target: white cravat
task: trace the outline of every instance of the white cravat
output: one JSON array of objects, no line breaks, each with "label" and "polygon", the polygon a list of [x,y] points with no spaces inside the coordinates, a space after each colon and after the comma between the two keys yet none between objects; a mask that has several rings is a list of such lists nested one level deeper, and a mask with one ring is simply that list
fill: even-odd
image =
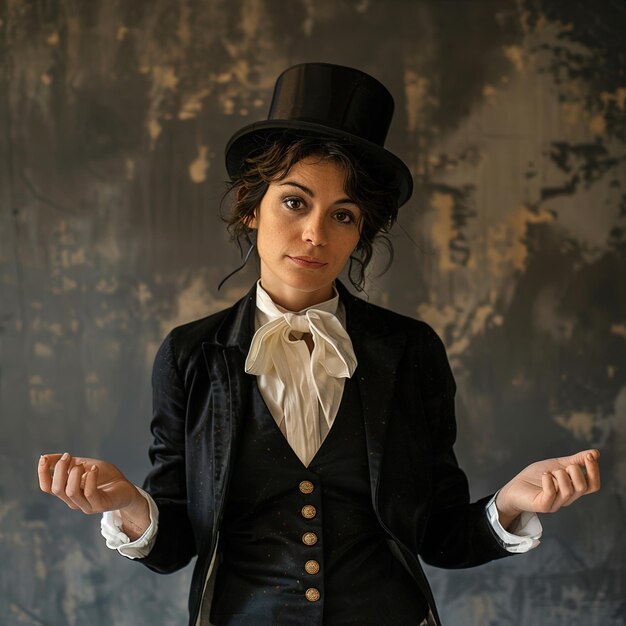
[{"label": "white cravat", "polygon": [[[320,416],[324,418],[327,428],[331,427],[339,407],[346,378],[351,377],[357,365],[351,340],[335,313],[338,305],[338,294],[330,300],[295,313],[277,306],[258,282],[257,287],[257,307],[262,323],[255,334],[246,360],[245,371],[259,377],[259,387],[275,420],[283,429],[289,444],[305,466],[309,464],[321,445]],[[310,354],[305,342],[300,339],[301,333],[311,333],[314,345]]]}]

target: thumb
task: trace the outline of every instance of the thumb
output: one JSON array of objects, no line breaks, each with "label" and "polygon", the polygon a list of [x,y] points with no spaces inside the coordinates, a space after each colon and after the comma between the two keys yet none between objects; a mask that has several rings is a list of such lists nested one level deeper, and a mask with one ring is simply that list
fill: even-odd
[{"label": "thumb", "polygon": [[570,456],[566,457],[561,457],[558,459],[561,464],[568,465],[584,465],[587,455],[591,454],[594,458],[594,460],[598,460],[600,456],[599,450],[595,449],[588,449],[576,453]]}]

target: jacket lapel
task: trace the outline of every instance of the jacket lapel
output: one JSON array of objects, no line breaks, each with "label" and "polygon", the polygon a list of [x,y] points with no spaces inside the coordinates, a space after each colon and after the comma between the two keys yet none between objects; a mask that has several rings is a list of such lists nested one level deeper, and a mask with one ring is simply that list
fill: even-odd
[{"label": "jacket lapel", "polygon": [[341,284],[337,282],[341,300],[346,308],[346,317],[348,332],[352,340],[358,364],[355,374],[358,383],[364,419],[373,503],[378,508],[377,494],[388,426],[392,413],[395,384],[398,378],[398,366],[404,349],[405,339],[403,334],[390,327],[386,318],[380,314],[379,310],[349,293]]},{"label": "jacket lapel", "polygon": [[220,503],[215,512],[217,522],[221,513],[221,506],[224,502],[232,458],[237,447],[250,390],[254,377],[244,372],[245,362],[253,334],[256,293],[256,283],[245,297],[232,307],[215,333],[215,339],[202,343],[202,348],[211,386],[214,407],[212,433],[214,465],[214,485],[216,501]]}]

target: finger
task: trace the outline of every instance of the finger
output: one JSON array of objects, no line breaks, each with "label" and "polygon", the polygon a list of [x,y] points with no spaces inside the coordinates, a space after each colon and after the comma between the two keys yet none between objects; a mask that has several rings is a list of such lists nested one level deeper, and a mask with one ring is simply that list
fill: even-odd
[{"label": "finger", "polygon": [[100,490],[98,488],[98,469],[96,465],[92,465],[88,472],[86,473],[85,477],[84,494],[93,511],[103,511],[102,499]]},{"label": "finger", "polygon": [[[601,483],[600,478],[600,470],[598,462],[599,454],[598,450],[594,450],[585,457],[585,468],[587,476],[587,484],[588,486],[587,493],[592,493],[598,491],[600,488]],[[594,456],[593,451],[598,454]]]},{"label": "finger", "polygon": [[50,464],[50,472],[52,480],[52,484],[51,488],[53,493],[57,495],[65,492],[65,488],[68,470],[71,460],[69,453],[65,452],[61,456],[56,462]]},{"label": "finger", "polygon": [[569,476],[574,488],[575,493],[575,497],[582,495],[587,492],[588,488],[587,480],[583,472],[582,468],[578,465],[569,465],[565,470]]},{"label": "finger", "polygon": [[91,507],[84,494],[81,484],[83,475],[85,474],[85,466],[76,464],[70,469],[65,491],[67,496],[75,506],[85,513],[89,514],[92,512]]},{"label": "finger", "polygon": [[549,472],[545,472],[541,477],[542,485],[542,489],[540,501],[540,510],[536,512],[546,513],[551,511],[552,507],[557,496],[556,482],[553,476]]},{"label": "finger", "polygon": [[53,454],[45,454],[40,456],[37,470],[40,488],[47,493],[51,493],[52,478],[54,466],[63,455],[59,453],[55,453]]},{"label": "finger", "polygon": [[596,460],[600,457],[600,452],[596,449],[588,449],[579,452],[567,457],[561,457],[557,459],[562,466],[567,466],[573,464],[584,466],[587,455],[591,454]]},{"label": "finger", "polygon": [[51,490],[52,477],[50,471],[50,463],[46,455],[41,455],[39,460],[37,469],[39,485],[41,490],[49,494]]},{"label": "finger", "polygon": [[552,472],[552,474],[556,480],[558,487],[558,495],[552,507],[552,512],[554,512],[562,506],[568,505],[570,499],[575,492],[570,476],[564,469],[559,469]]},{"label": "finger", "polygon": [[53,467],[54,473],[52,479],[51,492],[66,503],[70,508],[74,509],[78,508],[66,494],[66,489],[69,471],[71,465],[72,459],[69,453],[65,452]]}]

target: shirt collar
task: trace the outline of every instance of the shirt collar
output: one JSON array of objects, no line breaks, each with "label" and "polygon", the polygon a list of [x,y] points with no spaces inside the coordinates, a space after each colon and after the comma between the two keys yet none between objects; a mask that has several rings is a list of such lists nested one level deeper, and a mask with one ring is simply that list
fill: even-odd
[{"label": "shirt collar", "polygon": [[307,310],[314,309],[324,311],[337,315],[339,303],[339,294],[334,285],[333,288],[334,297],[321,303],[316,304],[296,312],[290,311],[273,302],[270,295],[265,291],[261,285],[261,280],[257,281],[256,300],[256,307],[267,319],[263,321],[270,321],[282,316],[287,313],[305,314]]}]

